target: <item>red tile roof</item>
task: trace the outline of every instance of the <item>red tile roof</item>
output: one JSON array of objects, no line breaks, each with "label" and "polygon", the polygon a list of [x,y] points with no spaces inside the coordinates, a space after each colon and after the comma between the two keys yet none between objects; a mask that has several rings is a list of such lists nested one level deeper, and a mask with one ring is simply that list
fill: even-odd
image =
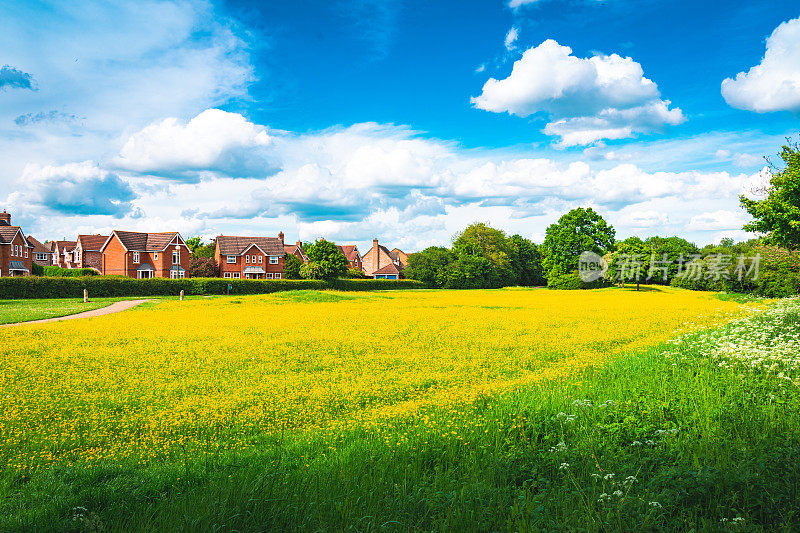
[{"label": "red tile roof", "polygon": [[373,276],[377,274],[399,274],[400,270],[392,263],[387,264],[389,265],[384,266],[377,270],[372,273]]},{"label": "red tile roof", "polygon": [[85,251],[100,251],[102,247],[109,238],[110,237],[106,235],[93,234],[89,235],[79,235],[78,240],[81,244],[82,249]]},{"label": "red tile roof", "polygon": [[216,240],[217,245],[220,251],[220,255],[241,255],[254,244],[267,255],[272,256],[283,256],[286,252],[282,241],[276,237],[257,237],[235,236],[227,236],[219,235]]},{"label": "red tile roof", "polygon": [[20,226],[10,226],[2,225],[0,228],[0,243],[6,244],[11,242],[14,238],[18,231],[20,231]]},{"label": "red tile roof", "polygon": [[26,239],[33,249],[33,253],[46,254],[51,253],[49,249],[43,244],[33,237],[31,236],[27,236]]},{"label": "red tile roof", "polygon": [[336,245],[342,251],[349,261],[355,261],[358,257],[358,253],[356,245]]},{"label": "red tile roof", "polygon": [[127,250],[148,252],[153,251],[163,251],[179,232],[165,232],[149,233],[114,230],[114,232]]},{"label": "red tile roof", "polygon": [[76,241],[65,241],[55,241],[56,246],[63,252],[65,251],[70,252],[74,250],[76,246]]}]

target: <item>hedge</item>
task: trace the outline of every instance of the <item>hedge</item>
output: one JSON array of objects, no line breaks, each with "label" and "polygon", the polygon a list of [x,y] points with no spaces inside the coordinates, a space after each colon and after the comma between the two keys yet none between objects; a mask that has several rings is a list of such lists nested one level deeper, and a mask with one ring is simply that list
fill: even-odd
[{"label": "hedge", "polygon": [[576,271],[571,273],[555,276],[551,276],[547,281],[547,289],[564,290],[568,290],[591,289],[604,287],[611,284],[602,278],[591,282],[584,282]]},{"label": "hedge", "polygon": [[238,280],[219,278],[196,278],[176,279],[158,278],[143,280],[117,276],[57,277],[44,277],[28,276],[0,278],[0,299],[65,298],[75,298],[82,297],[84,288],[88,290],[90,297],[174,296],[182,290],[188,295],[201,295],[226,294],[230,285],[230,294],[242,295],[247,294],[264,294],[292,290],[312,290],[333,289],[345,291],[359,291],[413,289],[426,288],[422,282],[411,280],[374,280],[337,279],[329,281],[315,280]]}]

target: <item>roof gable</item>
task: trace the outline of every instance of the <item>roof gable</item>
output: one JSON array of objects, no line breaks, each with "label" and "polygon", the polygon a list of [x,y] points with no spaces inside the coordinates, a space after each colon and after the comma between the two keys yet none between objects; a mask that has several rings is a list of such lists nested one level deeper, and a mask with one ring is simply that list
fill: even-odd
[{"label": "roof gable", "polygon": [[127,251],[150,252],[156,252],[163,251],[175,241],[179,245],[185,246],[182,238],[178,232],[158,232],[154,233],[123,231],[122,230],[114,230],[99,251],[103,251],[111,240],[116,237]]},{"label": "roof gable", "polygon": [[282,257],[286,253],[282,241],[276,237],[257,237],[235,236],[227,236],[219,235],[216,240],[216,245],[219,251],[220,255],[231,255],[233,256],[242,255],[255,244],[265,255]]},{"label": "roof gable", "polygon": [[76,242],[76,248],[79,244],[84,251],[100,251],[105,243],[110,237],[106,235],[93,234],[89,235],[79,235]]},{"label": "roof gable", "polygon": [[33,253],[43,254],[47,254],[51,253],[49,249],[43,244],[33,237],[31,236],[27,236],[27,240],[33,249]]},{"label": "roof gable", "polygon": [[10,244],[16,238],[17,234],[20,234],[27,245],[30,246],[26,239],[24,234],[19,226],[0,226],[0,243],[5,244]]}]

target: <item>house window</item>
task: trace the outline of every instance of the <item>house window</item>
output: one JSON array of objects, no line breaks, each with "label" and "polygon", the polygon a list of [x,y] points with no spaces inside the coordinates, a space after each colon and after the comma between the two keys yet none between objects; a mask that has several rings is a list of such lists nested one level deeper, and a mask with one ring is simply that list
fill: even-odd
[{"label": "house window", "polygon": [[278,264],[278,259],[280,259],[276,256],[270,256],[270,264]]},{"label": "house window", "polygon": [[41,261],[46,261],[47,259],[47,254],[39,253],[37,253],[36,256],[36,260]]},{"label": "house window", "polygon": [[175,249],[172,253],[172,263],[174,264],[178,264],[180,257],[179,259],[180,252],[179,254],[179,249]]},{"label": "house window", "polygon": [[258,263],[261,264],[263,263],[263,256],[259,255],[258,258]]},{"label": "house window", "polygon": [[274,277],[276,278],[274,279],[281,279],[282,276],[281,273],[275,273]]},{"label": "house window", "polygon": [[171,270],[170,273],[170,278],[173,279],[177,279],[177,271],[173,270]]},{"label": "house window", "polygon": [[28,251],[27,246],[24,251],[24,257],[27,258],[28,256]]},{"label": "house window", "polygon": [[236,263],[236,257],[232,255],[228,255],[227,258],[227,263],[232,264],[232,263]]},{"label": "house window", "polygon": [[234,272],[233,274],[233,278],[238,279],[240,278],[240,273],[238,272]]},{"label": "house window", "polygon": [[154,252],[154,261],[157,261],[158,259],[158,252]]},{"label": "house window", "polygon": [[140,252],[136,251],[134,252],[133,253],[133,261],[134,263],[138,263],[140,262],[140,258],[139,253]]},{"label": "house window", "polygon": [[273,274],[271,273],[266,273],[266,279],[273,279]]},{"label": "house window", "polygon": [[252,263],[255,264],[256,262],[256,255],[253,255],[252,258]]},{"label": "house window", "polygon": [[246,257],[246,263],[248,263],[249,265],[250,261],[250,256],[248,255],[244,256]]},{"label": "house window", "polygon": [[225,278],[231,278],[231,273],[229,272],[225,272],[223,276]]}]

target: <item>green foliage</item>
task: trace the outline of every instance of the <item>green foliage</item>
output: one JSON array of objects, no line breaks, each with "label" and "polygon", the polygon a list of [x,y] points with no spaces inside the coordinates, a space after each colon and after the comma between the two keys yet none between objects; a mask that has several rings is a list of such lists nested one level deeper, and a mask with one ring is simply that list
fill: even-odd
[{"label": "green foliage", "polygon": [[284,261],[284,268],[283,277],[286,279],[301,279],[300,271],[304,264],[302,260],[296,256],[292,254],[286,254]]},{"label": "green foliage", "polygon": [[185,241],[190,250],[191,254],[195,257],[201,257],[205,258],[214,257],[216,245],[215,241],[212,239],[209,243],[205,244],[199,236],[189,238]]},{"label": "green foliage", "polygon": [[696,245],[684,239],[677,237],[651,237],[643,241],[637,237],[630,237],[616,244],[616,250],[604,257],[609,265],[605,278],[609,281],[624,281],[638,284],[643,283],[662,285],[669,284],[674,277],[679,273],[682,265],[691,260],[700,252]]},{"label": "green foliage", "polygon": [[194,278],[219,277],[219,267],[213,257],[201,257],[192,255],[189,260],[189,267],[186,273],[190,278]]},{"label": "green foliage", "polygon": [[600,288],[608,284],[602,278],[588,283],[583,281],[577,272],[570,273],[553,276],[547,279],[547,289],[564,290],[568,290],[589,289]]},{"label": "green foliage", "polygon": [[96,276],[100,274],[97,271],[91,268],[67,269],[56,266],[42,266],[41,269],[41,276],[56,277],[75,277]]},{"label": "green foliage", "polygon": [[43,266],[40,265],[33,261],[31,271],[31,275],[38,276],[40,276],[44,275],[44,271]]},{"label": "green foliage", "polygon": [[300,269],[301,276],[306,279],[323,279],[328,280],[338,278],[344,276],[347,272],[349,264],[347,259],[343,252],[332,242],[323,239],[319,239],[305,249],[306,254],[309,259],[309,263]]},{"label": "green foliage", "polygon": [[370,279],[361,269],[348,268],[346,275],[347,279]]},{"label": "green foliage", "polygon": [[552,224],[547,228],[544,242],[540,248],[542,257],[542,266],[547,278],[577,271],[579,255],[585,251],[591,251],[601,256],[614,250],[615,230],[597,213],[591,208],[576,208],[563,215],[556,224]]},{"label": "green foliage", "polygon": [[118,276],[62,277],[6,277],[0,278],[0,293],[6,299],[59,298],[82,298],[84,288],[89,291],[90,298],[142,296],[176,296],[183,289],[186,295],[226,294],[228,285],[232,286],[231,294],[263,294],[293,290],[318,290],[331,289],[347,291],[394,290],[424,288],[424,284],[413,280],[367,280],[345,279],[323,280],[237,280],[218,278],[190,278],[178,279],[158,278],[142,280]]},{"label": "green foliage", "polygon": [[740,200],[741,206],[755,219],[742,228],[746,231],[761,233],[767,235],[766,242],[790,249],[800,249],[800,146],[796,143],[789,143],[783,146],[780,156],[785,166],[780,170],[774,170],[771,175],[766,198],[759,200],[754,200],[741,195]]},{"label": "green foliage", "polygon": [[508,238],[505,233],[482,223],[477,223],[469,226],[462,232],[455,236],[452,249],[441,247],[431,247],[409,256],[408,266],[404,272],[405,277],[422,281],[431,287],[450,288],[495,288],[512,285],[543,285],[539,253],[536,245],[529,240],[517,235]]}]

